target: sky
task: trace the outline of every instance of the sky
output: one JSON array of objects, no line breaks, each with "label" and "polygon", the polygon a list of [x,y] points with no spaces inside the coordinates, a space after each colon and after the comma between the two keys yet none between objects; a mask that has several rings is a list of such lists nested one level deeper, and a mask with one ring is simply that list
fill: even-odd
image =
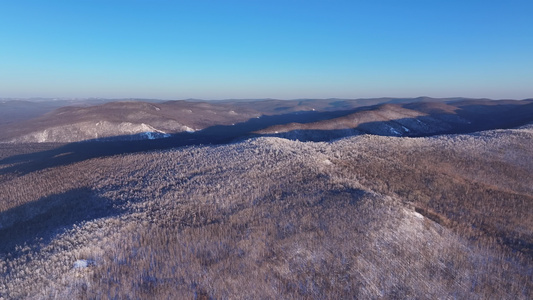
[{"label": "sky", "polygon": [[0,0],[0,97],[115,98],[199,99],[262,98],[292,99],[319,98],[418,97],[470,97],[500,99],[521,99],[533,97],[533,0],[373,0],[369,1],[307,0],[197,0],[185,1],[145,0],[36,0]]}]

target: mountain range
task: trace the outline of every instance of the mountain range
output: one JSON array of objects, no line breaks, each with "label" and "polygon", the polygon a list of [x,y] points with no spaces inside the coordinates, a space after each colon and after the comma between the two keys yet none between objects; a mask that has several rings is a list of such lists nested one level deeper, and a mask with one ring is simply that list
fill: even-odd
[{"label": "mountain range", "polygon": [[186,132],[206,131],[205,135],[219,126],[224,126],[222,135],[235,137],[257,135],[277,136],[302,140],[325,140],[364,133],[394,136],[425,136],[434,134],[468,132],[488,129],[513,127],[533,121],[533,100],[514,101],[510,100],[499,101],[466,99],[437,99],[422,97],[410,99],[385,98],[350,100],[329,99],[325,100],[284,100],[240,101],[176,101],[160,102],[122,101],[86,106],[64,106],[35,118],[0,125],[0,142],[18,143],[49,142],[67,143],[88,140],[131,140],[159,138]]},{"label": "mountain range", "polygon": [[533,293],[533,100],[439,99],[425,98],[386,98],[353,100],[331,99],[318,100],[124,101],[60,107],[0,124],[0,298],[9,299],[467,299],[532,299]]}]

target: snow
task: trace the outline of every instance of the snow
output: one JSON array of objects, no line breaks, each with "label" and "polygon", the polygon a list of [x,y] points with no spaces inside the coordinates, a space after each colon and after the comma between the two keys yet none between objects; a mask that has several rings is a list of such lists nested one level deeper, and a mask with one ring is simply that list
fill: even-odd
[{"label": "snow", "polygon": [[401,135],[401,133],[394,129],[395,128],[390,127],[390,132],[397,135]]},{"label": "snow", "polygon": [[170,137],[170,134],[159,132],[153,132],[147,131],[149,132],[145,132],[141,133],[144,137],[150,140],[158,139],[162,138],[166,138]]},{"label": "snow", "polygon": [[75,269],[86,268],[94,264],[94,261],[90,260],[80,259],[75,261],[74,266]]},{"label": "snow", "polygon": [[403,126],[402,126],[405,132],[410,132],[410,131],[407,127]]},{"label": "snow", "polygon": [[184,130],[185,131],[191,133],[195,132],[196,130],[192,128],[187,126],[183,126]]},{"label": "snow", "polygon": [[37,142],[42,143],[47,141],[48,134],[48,130],[45,129],[43,132],[39,133],[37,133],[36,138],[37,138]]},{"label": "snow", "polygon": [[418,219],[424,219],[423,215],[417,212],[412,212],[413,215]]},{"label": "snow", "polygon": [[146,138],[151,140],[156,139],[155,134],[154,136],[153,132],[146,132],[142,133],[146,136]]}]

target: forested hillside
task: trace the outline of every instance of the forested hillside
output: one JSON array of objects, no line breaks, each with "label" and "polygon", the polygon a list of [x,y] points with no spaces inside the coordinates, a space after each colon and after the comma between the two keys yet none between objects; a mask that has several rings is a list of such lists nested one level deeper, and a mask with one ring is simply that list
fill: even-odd
[{"label": "forested hillside", "polygon": [[84,159],[65,164],[50,165],[39,163],[40,154],[53,143],[24,148],[27,153],[15,156],[19,148],[5,145],[0,160],[0,296],[6,299],[139,298],[173,299],[177,297],[202,299],[297,298],[385,298],[531,299],[533,287],[533,177],[533,126],[522,128],[420,138],[362,135],[330,142],[302,142],[270,137],[250,139],[234,144],[193,146]]}]

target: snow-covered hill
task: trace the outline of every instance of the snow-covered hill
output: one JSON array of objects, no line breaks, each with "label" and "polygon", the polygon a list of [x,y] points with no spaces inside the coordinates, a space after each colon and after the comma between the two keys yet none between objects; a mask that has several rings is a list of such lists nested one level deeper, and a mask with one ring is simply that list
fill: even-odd
[{"label": "snow-covered hill", "polygon": [[361,135],[330,142],[302,142],[272,137],[261,137],[225,145],[188,147],[74,160],[69,159],[84,148],[54,148],[31,154],[33,144],[0,146],[0,276],[0,295],[8,299],[31,298],[159,298],[239,298],[387,298],[531,299],[532,292],[533,192],[533,126],[520,128],[421,138]]}]

